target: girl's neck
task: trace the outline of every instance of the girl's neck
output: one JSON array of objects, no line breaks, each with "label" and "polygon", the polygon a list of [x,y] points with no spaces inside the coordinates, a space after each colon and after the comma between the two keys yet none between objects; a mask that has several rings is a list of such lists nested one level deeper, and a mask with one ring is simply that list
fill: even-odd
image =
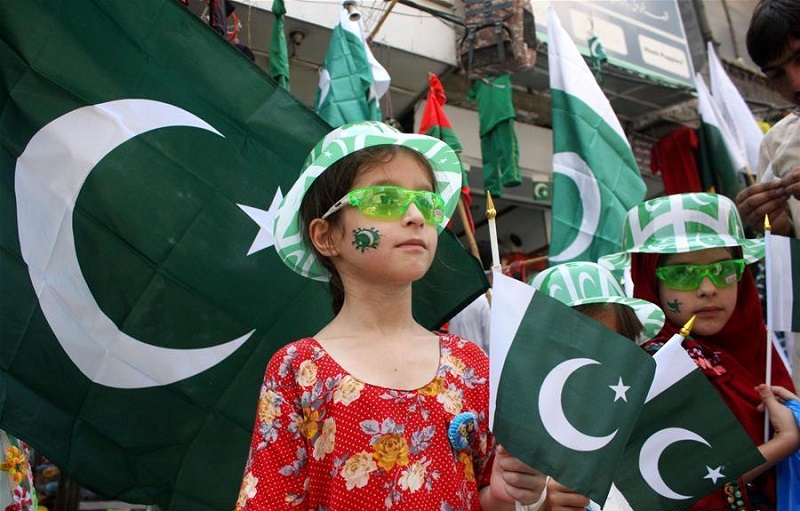
[{"label": "girl's neck", "polygon": [[425,331],[413,318],[411,300],[411,291],[409,286],[408,290],[402,290],[396,293],[347,293],[342,308],[332,323],[322,331],[336,336],[367,335],[378,339],[400,335],[419,334]]}]

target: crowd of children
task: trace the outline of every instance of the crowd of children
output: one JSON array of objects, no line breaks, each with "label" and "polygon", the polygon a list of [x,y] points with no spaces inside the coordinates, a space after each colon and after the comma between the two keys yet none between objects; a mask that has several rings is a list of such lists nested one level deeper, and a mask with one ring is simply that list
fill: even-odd
[{"label": "crowd of children", "polygon": [[[437,237],[454,212],[461,176],[459,159],[449,146],[428,136],[404,134],[380,122],[362,122],[336,128],[317,144],[277,214],[274,236],[277,253],[292,270],[304,276],[329,281],[336,317],[318,333],[286,345],[269,360],[260,394],[248,460],[236,507],[237,511],[292,509],[327,511],[365,509],[582,511],[594,503],[523,463],[498,445],[488,427],[489,389],[488,357],[478,346],[459,336],[428,331],[412,318],[412,284],[428,272],[436,253]],[[787,403],[798,399],[790,375],[781,363],[772,364],[771,386],[764,385],[767,351],[775,349],[769,341],[755,284],[748,265],[764,257],[763,239],[746,239],[736,204],[716,194],[695,193],[662,197],[645,202],[629,210],[622,230],[622,251],[594,262],[559,264],[537,275],[531,284],[637,343],[653,355],[693,316],[694,328],[681,345],[706,376],[762,454],[766,462],[691,505],[690,511],[776,510],[777,504],[775,465],[800,449],[800,430]],[[748,218],[765,209],[753,199],[763,193],[771,206],[780,201],[782,212],[788,194],[766,186],[753,188],[738,200]],[[797,36],[790,25],[774,69],[798,77]],[[626,296],[611,270],[629,270],[633,296]],[[625,500],[613,491],[603,509],[626,510]],[[588,289],[579,282],[586,274],[604,285]],[[775,3],[800,11],[791,0],[763,0],[762,4]],[[784,80],[799,99],[800,85]],[[770,431],[765,431],[764,410],[769,410]]]}]

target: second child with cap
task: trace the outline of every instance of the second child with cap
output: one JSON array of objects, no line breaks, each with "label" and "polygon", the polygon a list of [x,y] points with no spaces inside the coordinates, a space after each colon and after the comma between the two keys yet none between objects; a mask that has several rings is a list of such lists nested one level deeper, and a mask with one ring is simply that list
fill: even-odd
[{"label": "second child with cap", "polygon": [[[789,408],[780,403],[796,398],[790,376],[775,352],[771,375],[772,388],[765,385],[766,349],[775,349],[767,339],[767,333],[754,280],[747,266],[764,256],[763,239],[745,240],[742,224],[734,203],[725,196],[705,193],[692,193],[662,197],[644,202],[629,211],[623,225],[622,252],[602,257],[601,264],[617,269],[630,268],[634,296],[660,305],[666,314],[666,321],[659,335],[642,346],[653,354],[670,339],[693,315],[696,319],[691,334],[681,344],[730,408],[766,460],[764,464],[734,480],[695,503],[689,510],[717,510],[774,509],[776,504],[775,476],[773,466],[800,448],[800,431]],[[764,444],[764,407],[768,408],[774,432],[772,438]]]},{"label": "second child with cap", "polygon": [[[646,300],[626,296],[610,271],[596,263],[588,262],[571,262],[553,266],[539,273],[531,280],[530,285],[603,324],[611,330],[635,342],[647,341],[659,333],[665,322],[664,312],[655,304]],[[552,479],[548,479],[546,502],[551,509],[580,511],[598,509],[590,500]],[[602,511],[630,511],[630,507],[617,489],[613,487]]]}]

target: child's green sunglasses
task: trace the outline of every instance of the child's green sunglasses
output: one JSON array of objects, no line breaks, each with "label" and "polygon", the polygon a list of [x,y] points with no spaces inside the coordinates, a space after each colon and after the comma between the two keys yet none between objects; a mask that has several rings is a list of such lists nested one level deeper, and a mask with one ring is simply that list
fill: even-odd
[{"label": "child's green sunglasses", "polygon": [[324,219],[348,205],[357,207],[361,213],[368,217],[382,219],[393,219],[403,217],[412,201],[421,213],[427,223],[438,225],[442,223],[444,215],[444,201],[440,195],[432,191],[418,190],[410,190],[395,186],[370,186],[351,191],[333,205],[321,218]]},{"label": "child's green sunglasses", "polygon": [[719,288],[732,286],[740,280],[744,272],[745,264],[744,259],[732,259],[704,265],[686,264],[661,266],[656,269],[656,277],[663,282],[666,287],[673,290],[688,291],[697,289],[705,277],[709,278],[714,285]]}]

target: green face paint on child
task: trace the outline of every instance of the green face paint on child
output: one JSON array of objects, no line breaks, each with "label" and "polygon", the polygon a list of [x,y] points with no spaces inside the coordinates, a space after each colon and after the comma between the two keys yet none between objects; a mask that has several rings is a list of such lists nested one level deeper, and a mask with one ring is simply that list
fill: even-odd
[{"label": "green face paint on child", "polygon": [[352,244],[358,250],[363,253],[369,248],[376,249],[378,246],[381,235],[379,231],[372,227],[367,228],[359,228],[353,230],[353,236],[354,236]]},{"label": "green face paint on child", "polygon": [[668,307],[671,312],[680,313],[681,311],[681,302],[677,299],[676,299],[672,302],[667,302]]}]

